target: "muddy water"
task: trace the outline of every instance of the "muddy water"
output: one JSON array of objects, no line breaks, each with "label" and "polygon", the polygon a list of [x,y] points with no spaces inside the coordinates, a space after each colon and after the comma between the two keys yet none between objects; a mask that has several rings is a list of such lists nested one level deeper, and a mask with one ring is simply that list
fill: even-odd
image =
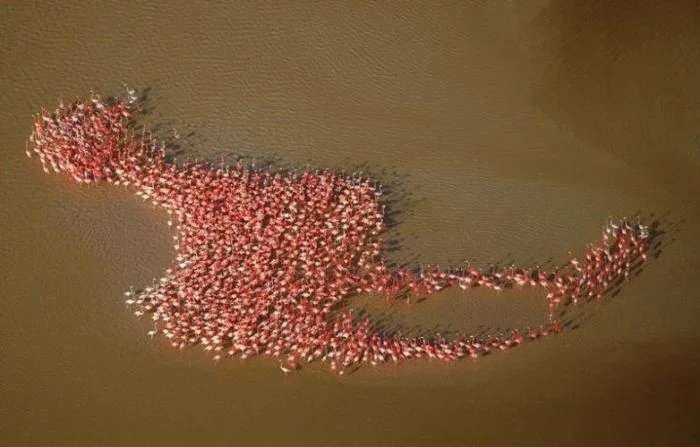
[{"label": "muddy water", "polygon": [[[692,444],[698,440],[700,303],[695,280],[700,259],[700,136],[700,10],[695,2],[609,2],[597,8],[586,1],[474,2],[438,7],[431,3],[376,3],[263,5],[239,2],[235,8],[188,2],[168,2],[167,6],[88,5],[71,1],[42,5],[11,1],[0,9],[0,250],[0,335],[0,444],[5,445],[329,445],[512,445]],[[611,301],[585,308],[580,326],[567,334],[476,361],[447,365],[428,362],[363,369],[342,379],[315,367],[285,377],[268,358],[214,364],[198,349],[180,353],[146,337],[149,321],[135,319],[121,301],[129,285],[146,284],[168,266],[172,250],[164,215],[123,190],[108,187],[80,188],[60,177],[47,175],[22,153],[34,111],[91,90],[115,94],[123,83],[150,88],[151,121],[167,134],[177,127],[190,152],[210,157],[223,153],[294,167],[310,166],[363,171],[393,187],[397,226],[389,233],[399,244],[387,256],[395,262],[450,264],[467,258],[483,266],[493,262],[558,264],[599,236],[604,218],[641,212],[662,222],[661,253]],[[495,330],[540,320],[545,312],[540,300],[526,293],[448,292],[421,303],[387,307],[360,296],[353,302],[394,325],[435,330]]]}]

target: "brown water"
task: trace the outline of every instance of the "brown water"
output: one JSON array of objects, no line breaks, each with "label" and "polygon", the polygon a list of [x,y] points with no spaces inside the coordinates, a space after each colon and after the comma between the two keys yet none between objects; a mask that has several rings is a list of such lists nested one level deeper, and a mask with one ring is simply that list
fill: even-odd
[{"label": "brown water", "polygon": [[[595,7],[589,1],[539,1],[426,3],[348,2],[345,6],[306,2],[237,2],[236,8],[180,1],[155,7],[71,1],[43,5],[18,2],[0,6],[0,295],[0,445],[614,445],[692,445],[700,441],[697,417],[700,412],[700,298],[696,281],[700,258],[700,8],[697,2],[614,1]],[[599,236],[604,218],[641,212],[663,220],[662,254],[608,303],[589,306],[578,330],[487,358],[450,365],[425,362],[365,369],[339,378],[315,366],[285,377],[270,358],[214,363],[197,348],[181,353],[147,337],[148,321],[135,319],[121,301],[129,285],[145,284],[167,267],[172,251],[164,216],[126,191],[108,187],[80,188],[61,177],[44,175],[37,163],[22,154],[34,111],[92,90],[116,94],[122,83],[151,89],[152,122],[176,127],[202,154],[233,153],[286,165],[362,169],[384,182],[398,184],[400,250],[388,254],[392,260],[444,264],[468,258],[478,262],[558,263]],[[544,306],[534,295],[448,292],[412,306],[371,306],[375,315],[388,314],[391,322],[441,330],[497,328],[543,318]]]}]

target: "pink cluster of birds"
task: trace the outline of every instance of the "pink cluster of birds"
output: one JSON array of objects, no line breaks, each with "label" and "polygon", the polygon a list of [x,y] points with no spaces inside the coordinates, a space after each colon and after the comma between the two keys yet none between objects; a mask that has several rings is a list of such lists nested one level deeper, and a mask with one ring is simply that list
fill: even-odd
[{"label": "pink cluster of birds", "polygon": [[[127,90],[127,97],[105,100],[94,93],[88,100],[78,99],[67,105],[62,102],[54,112],[43,110],[36,115],[26,154],[39,156],[46,172],[64,172],[80,184],[104,182],[134,187],[138,196],[169,212],[168,224],[176,227],[176,259],[163,276],[141,290],[131,289],[125,293],[127,304],[135,306],[135,315],[149,315],[155,324],[149,335],[163,334],[175,348],[200,345],[218,360],[226,356],[248,357],[263,354],[279,358],[280,368],[286,373],[314,360],[329,362],[331,370],[341,373],[364,362],[376,364],[413,358],[433,358],[450,361],[466,357],[477,358],[495,350],[505,349],[561,330],[554,316],[560,306],[572,305],[582,299],[596,299],[628,276],[637,259],[645,259],[649,229],[640,222],[607,222],[602,240],[589,245],[581,262],[571,255],[567,265],[550,273],[539,269],[493,266],[486,271],[469,265],[451,269],[429,268],[414,271],[389,268],[382,258],[385,208],[380,203],[381,190],[366,178],[349,177],[333,172],[304,170],[301,174],[254,170],[241,164],[213,166],[201,162],[178,165],[166,162],[165,146],[133,122],[140,106],[135,91]],[[545,289],[550,316],[542,326],[491,337],[466,336],[455,339],[392,336],[384,333],[367,319],[356,318],[343,304],[349,296],[359,293],[380,293],[391,300],[431,294],[455,284],[463,289],[480,286],[500,290],[534,285]]]}]

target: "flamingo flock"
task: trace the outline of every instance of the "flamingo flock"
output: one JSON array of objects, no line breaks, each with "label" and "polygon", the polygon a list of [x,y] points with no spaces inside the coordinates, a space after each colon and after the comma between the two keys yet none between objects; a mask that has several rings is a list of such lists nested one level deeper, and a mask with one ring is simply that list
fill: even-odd
[{"label": "flamingo flock", "polygon": [[[469,264],[453,268],[390,269],[383,259],[384,206],[380,203],[381,189],[365,178],[351,177],[327,170],[287,173],[252,169],[241,164],[216,166],[198,162],[176,165],[165,160],[165,146],[133,121],[140,110],[136,92],[128,89],[126,98],[104,100],[97,94],[65,104],[61,101],[55,111],[42,110],[34,116],[32,133],[27,144],[27,156],[38,156],[46,172],[64,173],[81,185],[105,182],[134,188],[138,196],[168,211],[168,224],[175,227],[176,258],[162,276],[143,289],[130,288],[124,296],[136,315],[152,317],[154,325],[149,336],[163,335],[174,348],[200,345],[217,360],[235,355],[244,358],[262,354],[275,357],[285,374],[313,361],[327,362],[339,375],[363,363],[377,364],[419,358],[453,361],[465,357],[477,358],[561,331],[555,317],[560,309],[583,300],[596,300],[625,280],[639,260],[645,260],[650,229],[639,221],[607,221],[601,240],[586,246],[585,257],[579,260],[570,253],[567,265],[553,271],[512,266],[480,269]],[[461,336],[455,339],[386,335],[368,319],[356,318],[343,304],[352,294],[379,293],[391,300],[425,296],[455,285],[461,288],[486,287],[499,292],[507,288],[536,287],[544,288],[550,316],[541,326],[490,337]]]}]

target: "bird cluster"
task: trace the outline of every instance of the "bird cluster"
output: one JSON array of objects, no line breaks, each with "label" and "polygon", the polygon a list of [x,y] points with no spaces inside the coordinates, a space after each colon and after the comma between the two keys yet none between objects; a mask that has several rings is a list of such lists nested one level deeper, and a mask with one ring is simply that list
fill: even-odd
[{"label": "bird cluster", "polygon": [[[46,172],[64,172],[80,184],[103,182],[134,187],[138,196],[169,212],[168,224],[175,227],[176,259],[161,278],[139,291],[133,287],[125,293],[127,303],[134,306],[136,316],[149,315],[155,324],[149,335],[163,334],[175,348],[200,345],[218,360],[226,356],[248,357],[261,354],[277,357],[284,372],[316,360],[326,361],[338,374],[365,362],[375,364],[412,358],[434,358],[449,361],[465,357],[475,358],[559,331],[555,315],[559,308],[586,299],[596,299],[626,277],[639,257],[645,258],[649,229],[639,222],[631,226],[626,220],[606,225],[603,239],[587,247],[584,262],[571,256],[567,265],[552,272],[513,266],[483,270],[468,264],[462,268],[390,269],[382,258],[384,219],[380,188],[365,178],[352,177],[326,170],[288,173],[252,169],[239,163],[232,166],[196,162],[177,165],[166,162],[165,147],[142,128],[137,132],[133,117],[139,109],[134,91],[128,91],[128,98],[104,101],[97,95],[37,114],[26,155],[38,154]],[[359,293],[379,293],[392,300],[431,294],[456,284],[463,289],[480,286],[500,290],[535,285],[546,289],[550,317],[538,328],[485,337],[465,336],[451,339],[388,335],[366,318],[357,318],[344,304],[349,296]]]},{"label": "bird cluster", "polygon": [[162,161],[163,147],[157,147],[157,142],[144,134],[140,136],[134,135],[130,126],[133,122],[133,114],[138,111],[137,101],[133,90],[129,90],[130,95],[127,100],[119,99],[104,102],[98,94],[93,94],[88,102],[78,99],[67,105],[61,100],[54,113],[44,109],[33,117],[33,129],[26,148],[26,156],[38,155],[47,174],[50,167],[55,172],[62,172],[68,174],[79,184],[97,183],[104,180],[112,182],[120,180],[126,181],[143,166],[158,160]]}]

